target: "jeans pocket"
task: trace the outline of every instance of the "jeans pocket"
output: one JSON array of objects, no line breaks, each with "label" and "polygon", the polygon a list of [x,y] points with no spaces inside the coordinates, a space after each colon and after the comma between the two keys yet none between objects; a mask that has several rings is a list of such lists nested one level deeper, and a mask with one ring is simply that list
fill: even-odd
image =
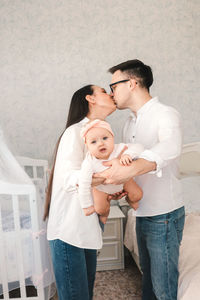
[{"label": "jeans pocket", "polygon": [[179,244],[181,243],[182,239],[183,231],[185,220],[185,215],[183,215],[179,218],[174,220],[174,225],[176,230],[177,236],[177,237]]},{"label": "jeans pocket", "polygon": [[163,215],[161,215],[150,217],[145,217],[146,220],[151,223],[158,224],[168,224],[168,222],[169,222],[167,218],[167,214]]}]

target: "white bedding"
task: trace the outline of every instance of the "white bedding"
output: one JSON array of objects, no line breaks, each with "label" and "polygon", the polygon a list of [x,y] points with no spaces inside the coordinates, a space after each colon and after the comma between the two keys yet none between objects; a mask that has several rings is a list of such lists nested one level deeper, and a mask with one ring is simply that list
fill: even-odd
[{"label": "white bedding", "polygon": [[[7,276],[8,282],[13,282],[19,280],[19,271],[17,268],[17,253],[13,250],[16,249],[16,233],[14,230],[14,224],[13,213],[10,211],[1,211],[2,222],[3,236],[5,248],[5,255],[7,270]],[[20,226],[21,228],[19,237],[21,241],[23,257],[23,261],[25,277],[27,278],[31,276],[33,267],[32,268],[33,258],[33,247],[32,243],[33,239],[32,240],[31,222],[30,213],[23,211],[20,216]],[[2,282],[1,273],[0,275],[0,282]]]},{"label": "white bedding", "polygon": [[[14,231],[14,221],[13,212],[11,211],[3,211],[3,209],[1,213],[2,215],[2,228],[4,232]],[[26,211],[22,211],[21,213],[20,211],[20,225],[21,229],[30,229],[31,227],[31,223],[30,212]]]},{"label": "white bedding", "polygon": [[178,300],[195,300],[200,299],[200,215],[190,214],[186,216],[184,232],[182,241],[180,249],[179,268],[180,276],[179,274],[179,279]]}]

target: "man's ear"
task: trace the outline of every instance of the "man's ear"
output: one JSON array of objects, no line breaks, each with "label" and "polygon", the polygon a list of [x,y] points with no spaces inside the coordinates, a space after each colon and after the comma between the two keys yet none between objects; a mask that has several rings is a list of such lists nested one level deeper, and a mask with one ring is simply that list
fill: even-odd
[{"label": "man's ear", "polygon": [[133,78],[131,78],[130,81],[130,89],[132,90],[137,86],[138,82]]},{"label": "man's ear", "polygon": [[93,95],[86,95],[85,99],[90,103],[95,103],[95,101],[93,97]]}]

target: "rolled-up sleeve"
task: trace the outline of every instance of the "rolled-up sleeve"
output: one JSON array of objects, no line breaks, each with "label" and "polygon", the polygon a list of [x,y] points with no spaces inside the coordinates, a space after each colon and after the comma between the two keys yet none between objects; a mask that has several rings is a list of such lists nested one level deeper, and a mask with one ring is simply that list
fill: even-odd
[{"label": "rolled-up sleeve", "polygon": [[158,142],[154,146],[149,149],[147,149],[141,153],[140,157],[149,161],[154,161],[157,165],[157,170],[150,173],[157,173],[158,176],[161,176],[161,172],[162,168],[166,166],[171,160],[177,158],[181,154],[182,144],[182,133],[180,115],[177,111],[170,107],[169,109],[159,114],[158,125],[157,123],[158,129]]}]

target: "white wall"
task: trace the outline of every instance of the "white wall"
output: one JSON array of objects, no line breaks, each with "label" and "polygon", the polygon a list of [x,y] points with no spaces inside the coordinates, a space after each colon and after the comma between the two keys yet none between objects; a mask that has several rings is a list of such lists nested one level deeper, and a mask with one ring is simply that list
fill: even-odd
[{"label": "white wall", "polygon": [[[14,153],[20,155],[25,155],[37,158],[50,158],[57,138],[65,125],[70,100],[74,91],[85,84],[92,83],[108,88],[110,76],[107,72],[108,68],[125,60],[137,58],[152,66],[154,74],[155,82],[151,91],[153,95],[158,95],[163,102],[172,105],[180,111],[183,117],[184,141],[189,142],[200,140],[199,130],[200,126],[199,82],[200,60],[199,48],[200,44],[200,0],[192,0],[82,0],[0,0],[0,123]],[[117,139],[120,140],[119,132],[129,111],[118,111],[111,116],[110,120],[117,134]]]}]

